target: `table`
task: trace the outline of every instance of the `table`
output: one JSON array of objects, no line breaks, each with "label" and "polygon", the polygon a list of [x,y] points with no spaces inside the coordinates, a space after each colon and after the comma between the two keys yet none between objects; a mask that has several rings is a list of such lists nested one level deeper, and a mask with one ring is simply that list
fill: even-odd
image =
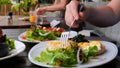
[{"label": "table", "polygon": [[[24,43],[26,44],[26,48],[24,52],[21,53],[14,57],[4,60],[0,61],[0,68],[45,68],[43,67],[42,67],[35,65],[28,60],[28,53],[31,48],[36,44],[34,43]],[[115,68],[120,68],[120,47],[118,47],[119,51],[119,52],[116,58],[110,62],[105,64],[101,66],[95,67],[93,68],[108,68],[106,67]],[[113,40],[108,39],[110,38],[102,37],[86,37],[86,39],[93,40],[97,40],[95,39],[99,40],[110,41],[114,43],[116,42]]]},{"label": "table", "polygon": [[[13,23],[8,23],[8,16],[0,16],[0,28],[5,29],[19,29],[26,28],[30,28],[31,24],[29,21],[24,21],[18,19],[21,18],[22,18],[26,16],[13,16]],[[57,27],[61,27],[65,29],[68,29],[68,27],[65,23],[64,19],[63,18],[53,17],[46,17],[46,21],[48,22],[43,22],[43,24],[39,24],[39,23],[37,24],[42,26],[49,27],[50,26],[50,22],[53,20],[61,21],[59,22],[61,23],[57,25]],[[82,28],[80,29],[74,28],[70,28],[73,30],[79,31],[83,29]],[[82,26],[81,24],[80,27]]]},{"label": "table", "polygon": [[8,23],[8,16],[0,16],[0,27],[5,29],[16,28],[29,28],[31,24],[29,23],[31,22],[25,21],[21,21],[17,19],[21,16],[13,16],[13,23]]},{"label": "table", "polygon": [[[31,24],[29,21],[18,20],[20,19],[18,18],[23,18],[25,16],[13,16],[13,23],[9,23],[8,20],[8,16],[0,16],[0,28],[5,29],[14,29],[18,28],[16,29],[21,28],[30,28]],[[40,25],[42,26],[49,26],[51,24],[47,23],[43,23],[43,24]],[[48,19],[49,19],[49,18],[48,17]]]},{"label": "table", "polygon": [[[31,23],[28,21],[23,21],[18,19],[20,18],[27,17],[25,16],[13,16],[13,23],[8,23],[8,16],[0,16],[0,28],[2,28],[4,34],[5,34],[9,37],[15,39],[17,39],[16,36],[21,35],[19,34],[25,31],[31,27]],[[42,26],[50,26],[50,23],[42,23],[44,24],[39,24]],[[48,20],[49,21],[51,21],[52,19],[49,20],[49,17]]]}]

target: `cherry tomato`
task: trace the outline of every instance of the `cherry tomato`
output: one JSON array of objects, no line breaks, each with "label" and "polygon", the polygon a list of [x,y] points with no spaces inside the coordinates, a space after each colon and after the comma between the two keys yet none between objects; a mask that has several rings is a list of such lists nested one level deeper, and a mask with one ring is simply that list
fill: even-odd
[{"label": "cherry tomato", "polygon": [[23,36],[20,37],[25,40],[26,38],[27,37],[23,35]]},{"label": "cherry tomato", "polygon": [[57,31],[62,32],[65,30],[62,28],[61,28]]},{"label": "cherry tomato", "polygon": [[49,28],[50,31],[54,30],[52,29],[54,28]]}]

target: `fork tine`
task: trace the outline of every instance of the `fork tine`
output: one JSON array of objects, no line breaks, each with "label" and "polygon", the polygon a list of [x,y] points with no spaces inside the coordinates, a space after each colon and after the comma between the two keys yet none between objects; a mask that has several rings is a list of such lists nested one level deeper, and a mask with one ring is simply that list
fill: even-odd
[{"label": "fork tine", "polygon": [[61,46],[64,47],[64,45],[68,45],[69,32],[63,32],[61,35],[60,40],[61,42]]},{"label": "fork tine", "polygon": [[66,37],[65,45],[68,45],[68,41],[69,33],[68,34],[67,32]]},{"label": "fork tine", "polygon": [[63,43],[61,42],[63,42],[62,38],[63,40],[63,35],[62,33],[60,39],[61,45],[63,48]]}]

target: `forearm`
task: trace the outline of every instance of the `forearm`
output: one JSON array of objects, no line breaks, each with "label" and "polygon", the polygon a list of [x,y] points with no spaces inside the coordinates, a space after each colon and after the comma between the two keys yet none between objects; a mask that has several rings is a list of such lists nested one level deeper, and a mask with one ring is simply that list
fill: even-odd
[{"label": "forearm", "polygon": [[107,6],[102,6],[104,7],[97,8],[97,9],[89,7],[88,10],[87,12],[86,10],[86,14],[89,14],[87,15],[89,16],[85,15],[86,16],[85,21],[86,21],[96,26],[101,27],[111,26],[117,23],[119,20],[118,16],[115,15],[111,8]]},{"label": "forearm", "polygon": [[63,5],[64,6],[58,5],[51,5],[53,6],[49,6],[45,7],[45,9],[47,12],[51,11],[49,12],[53,11],[56,11],[65,10],[65,6]]},{"label": "forearm", "polygon": [[60,0],[60,2],[57,0],[55,0],[54,4],[50,6],[47,6],[45,10],[48,11],[56,11],[65,10],[66,5],[68,1],[66,0]]},{"label": "forearm", "polygon": [[85,15],[85,20],[90,23],[96,26],[102,27],[111,26],[117,23],[120,19],[120,9],[119,8],[120,4],[116,4],[119,3],[120,3],[120,1],[118,0],[119,1],[112,0],[116,2],[110,2],[107,6],[103,6],[98,8],[87,7],[87,10],[83,13],[87,15]]}]

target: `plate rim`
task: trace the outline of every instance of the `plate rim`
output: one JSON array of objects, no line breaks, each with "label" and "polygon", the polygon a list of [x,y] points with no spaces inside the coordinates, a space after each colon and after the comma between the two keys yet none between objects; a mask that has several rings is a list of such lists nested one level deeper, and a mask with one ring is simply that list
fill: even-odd
[{"label": "plate rim", "polygon": [[[115,52],[114,51],[114,56],[110,59],[106,61],[101,63],[102,64],[98,64],[89,66],[86,67],[93,67],[102,65],[107,63],[111,61],[116,57],[118,53],[118,49],[116,45],[111,42],[107,41],[103,41],[101,40],[102,43],[105,43],[103,42],[112,44],[111,47],[114,48]],[[46,67],[53,67],[55,66],[47,65],[46,66],[38,64],[39,62],[33,60],[33,59],[30,55],[32,51],[33,50],[42,43],[37,43],[39,44],[37,44],[31,48],[28,54],[28,58],[30,61],[31,62],[36,65]],[[47,42],[49,42],[48,40]],[[41,42],[43,43],[45,42]],[[107,46],[106,44],[105,46]],[[82,67],[81,65],[80,67]],[[37,62],[37,63],[36,64],[36,62]],[[83,67],[84,67],[84,66],[83,65]]]},{"label": "plate rim", "polygon": [[[17,40],[15,40],[15,43],[14,44],[18,42],[22,44],[21,46],[23,47],[18,49],[13,50],[14,51],[13,53],[4,57],[2,57],[0,58],[0,62],[1,60],[9,59],[9,58],[13,57],[24,51],[26,47],[24,43]],[[16,53],[15,51],[17,51]],[[17,46],[17,45],[14,45]],[[18,50],[20,50],[18,51]],[[15,52],[15,53],[14,52]]]}]

